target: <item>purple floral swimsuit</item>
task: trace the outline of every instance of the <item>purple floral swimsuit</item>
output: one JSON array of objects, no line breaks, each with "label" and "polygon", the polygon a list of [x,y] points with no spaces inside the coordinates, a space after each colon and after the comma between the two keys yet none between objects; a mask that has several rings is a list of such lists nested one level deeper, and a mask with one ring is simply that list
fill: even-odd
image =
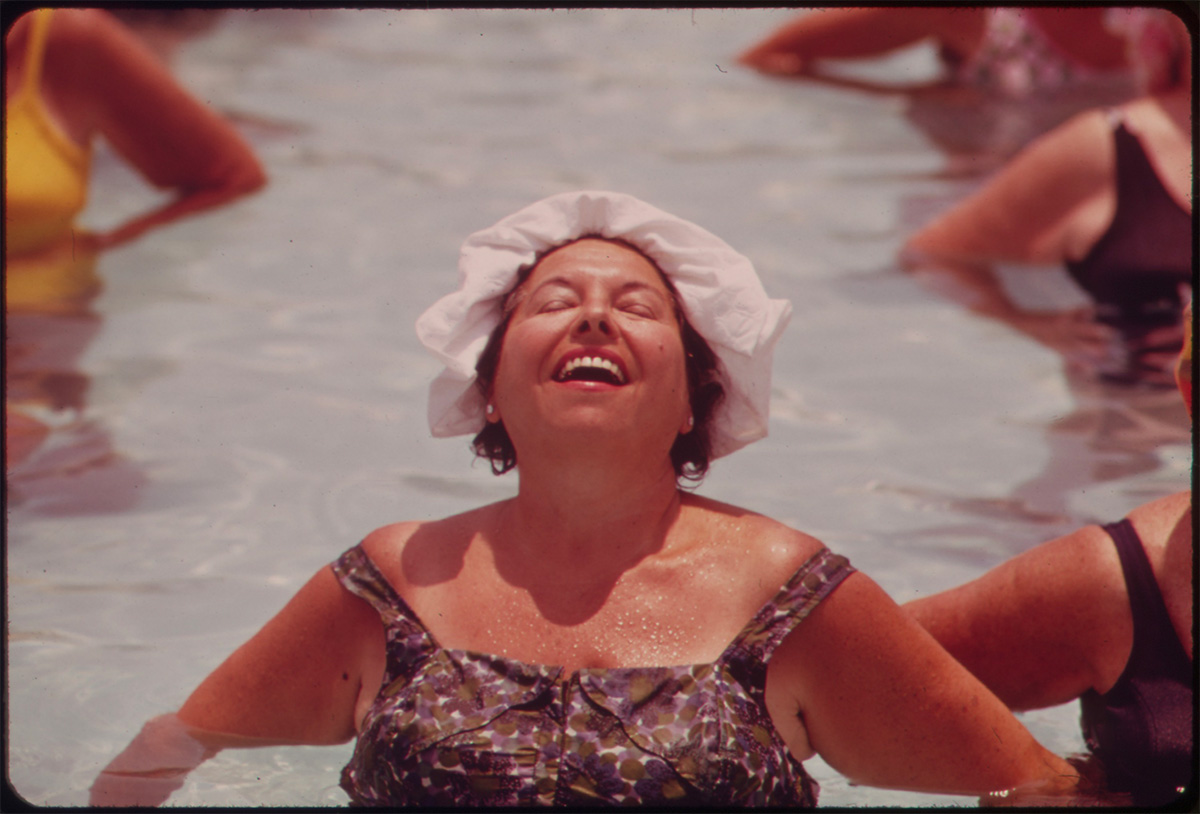
[{"label": "purple floral swimsuit", "polygon": [[778,645],[853,569],[845,558],[823,549],[811,558],[758,613],[714,663],[671,667],[589,668],[566,674],[562,667],[535,665],[480,653],[442,648],[358,545],[341,556],[332,567],[345,588],[368,602],[380,613],[386,633],[387,660],[382,689],[365,716],[353,755],[340,781],[354,805],[471,806],[576,806],[635,805],[697,807],[816,806],[818,787],[789,752],[770,720],[764,697],[768,659]]}]

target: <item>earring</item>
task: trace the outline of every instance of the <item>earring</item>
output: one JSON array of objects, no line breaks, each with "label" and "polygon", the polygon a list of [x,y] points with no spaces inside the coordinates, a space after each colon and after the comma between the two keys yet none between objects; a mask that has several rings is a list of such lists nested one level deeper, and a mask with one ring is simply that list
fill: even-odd
[{"label": "earring", "polygon": [[689,415],[688,420],[688,425],[689,429],[693,428],[694,426],[694,416]]},{"label": "earring", "polygon": [[494,414],[495,409],[494,404],[488,403],[485,408],[487,416],[490,416]]}]

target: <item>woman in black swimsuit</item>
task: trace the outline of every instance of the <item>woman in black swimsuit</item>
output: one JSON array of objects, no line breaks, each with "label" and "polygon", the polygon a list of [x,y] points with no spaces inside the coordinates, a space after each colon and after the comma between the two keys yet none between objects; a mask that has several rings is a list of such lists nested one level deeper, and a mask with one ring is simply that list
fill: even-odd
[{"label": "woman in black swimsuit", "polygon": [[[1105,776],[1106,790],[1130,794],[1136,806],[1156,806],[1173,802],[1190,789],[1194,804],[1196,791],[1193,642],[1193,547],[1192,492],[1185,491],[1141,505],[1119,523],[1089,526],[1028,551],[959,588],[908,603],[904,606],[940,643],[1015,710],[1035,709],[1081,699],[1084,736]],[[1191,306],[1184,319],[1188,337],[1177,367],[1179,384],[1191,415]]]},{"label": "woman in black swimsuit", "polygon": [[[1110,380],[1171,385],[1171,367],[1181,345],[1180,314],[1191,284],[1193,251],[1190,35],[1183,21],[1166,11],[1145,12],[1166,15],[1178,44],[1173,84],[1120,107],[1080,114],[1032,143],[977,192],[914,234],[902,249],[902,266],[939,293],[948,294],[973,312],[1001,321],[1062,354],[1070,364]],[[1093,306],[1066,312],[1029,311],[1015,304],[993,273],[993,266],[1004,263],[1065,267],[1093,301]]]},{"label": "woman in black swimsuit", "polygon": [[[1074,405],[1047,427],[1050,456],[1044,468],[1007,496],[1030,515],[1053,517],[1067,515],[1070,494],[1097,483],[1157,469],[1162,447],[1189,443],[1188,418],[1172,394],[1172,366],[1182,344],[1181,310],[1191,296],[1195,239],[1192,214],[1191,67],[1190,35],[1184,22],[1165,9],[1146,9],[1155,31],[1172,32],[1176,47],[1172,82],[1143,97],[1111,110],[1099,109],[1078,115],[1033,142],[973,194],[914,234],[901,252],[901,267],[930,289],[1057,352],[1066,360],[1063,381]],[[1031,275],[1056,266],[1070,273],[1092,302],[1081,308],[1044,311],[1019,305],[996,271],[1002,264],[1019,264]],[[1141,40],[1134,30],[1130,45]]]}]

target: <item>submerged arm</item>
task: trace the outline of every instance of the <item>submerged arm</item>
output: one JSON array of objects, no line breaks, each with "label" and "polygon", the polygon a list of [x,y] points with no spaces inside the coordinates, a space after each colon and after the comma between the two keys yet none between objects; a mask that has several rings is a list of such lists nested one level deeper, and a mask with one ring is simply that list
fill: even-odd
[{"label": "submerged arm", "polygon": [[100,772],[90,790],[89,806],[132,807],[156,806],[166,801],[172,793],[182,787],[189,772],[228,746],[268,745],[202,731],[188,726],[174,714],[166,714],[149,720],[129,745]]},{"label": "submerged arm", "polygon": [[[378,677],[370,667],[383,656],[384,636],[378,613],[343,589],[328,566],[317,573],[283,609],[201,683],[176,714],[153,719],[99,777],[92,789],[93,804],[122,806],[160,803],[183,783],[188,772],[223,748],[292,744],[326,745],[345,742],[355,736],[357,703],[364,687],[372,698]],[[138,801],[157,797],[154,803]]]}]

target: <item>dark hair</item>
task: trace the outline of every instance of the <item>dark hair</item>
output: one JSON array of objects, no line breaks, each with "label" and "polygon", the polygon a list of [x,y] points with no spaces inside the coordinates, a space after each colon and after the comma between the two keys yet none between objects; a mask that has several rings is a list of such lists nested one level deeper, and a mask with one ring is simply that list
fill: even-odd
[{"label": "dark hair", "polygon": [[[719,374],[719,363],[716,355],[705,340],[688,321],[682,310],[675,287],[654,261],[647,257],[664,282],[671,295],[676,318],[680,327],[691,410],[694,423],[690,432],[678,435],[669,452],[677,481],[686,481],[695,486],[702,480],[710,464],[714,414],[725,392]],[[540,254],[533,262],[518,269],[516,283],[504,298],[501,321],[493,330],[476,364],[476,385],[485,398],[489,398],[496,373],[505,334],[516,304],[515,295],[542,259],[554,251],[579,240],[598,239],[623,245],[646,257],[637,247],[623,240],[595,235],[585,235]],[[494,423],[488,422],[474,438],[472,444],[477,456],[488,459],[495,475],[503,474],[518,465],[516,450],[501,420]]]}]

